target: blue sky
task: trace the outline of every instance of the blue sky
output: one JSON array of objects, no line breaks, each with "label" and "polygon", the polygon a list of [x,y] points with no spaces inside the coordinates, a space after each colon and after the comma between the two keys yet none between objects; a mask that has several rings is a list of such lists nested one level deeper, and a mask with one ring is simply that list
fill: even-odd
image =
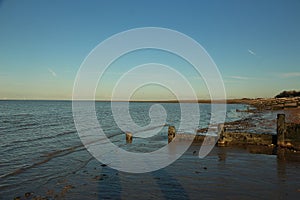
[{"label": "blue sky", "polygon": [[[217,65],[223,77],[228,98],[253,97],[271,97],[283,90],[300,89],[300,1],[296,0],[280,1],[271,0],[235,1],[127,1],[58,1],[31,0],[23,1],[8,0],[0,2],[0,99],[71,99],[73,84],[78,69],[89,52],[102,41],[115,34],[129,29],[141,27],[162,27],[177,30],[193,38],[205,48]],[[202,82],[195,82],[192,76],[187,76],[197,90],[198,98],[207,98],[205,87]],[[147,88],[145,99],[156,98],[161,95],[161,91]],[[100,89],[96,96],[100,99],[110,98],[109,89],[105,91]],[[103,83],[108,89],[114,82],[104,82],[115,78],[109,73]],[[122,64],[127,65],[133,62],[126,62]],[[163,98],[172,98],[167,95]],[[144,98],[141,94],[138,98]]]}]

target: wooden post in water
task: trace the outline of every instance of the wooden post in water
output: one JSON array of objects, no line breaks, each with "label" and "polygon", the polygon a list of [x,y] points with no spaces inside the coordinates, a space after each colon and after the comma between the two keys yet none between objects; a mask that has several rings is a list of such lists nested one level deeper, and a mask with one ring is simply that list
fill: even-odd
[{"label": "wooden post in water", "polygon": [[176,130],[174,126],[169,126],[168,131],[168,143],[171,143],[174,138],[175,138]]},{"label": "wooden post in water", "polygon": [[126,132],[126,143],[132,143],[132,137],[133,139],[132,133],[128,132]]},{"label": "wooden post in water", "polygon": [[219,138],[217,144],[217,146],[225,146],[224,130],[224,124],[219,124],[218,126],[218,130]]},{"label": "wooden post in water", "polygon": [[286,130],[285,121],[285,114],[278,114],[277,117],[277,145],[280,146],[284,146],[285,144],[285,134]]}]

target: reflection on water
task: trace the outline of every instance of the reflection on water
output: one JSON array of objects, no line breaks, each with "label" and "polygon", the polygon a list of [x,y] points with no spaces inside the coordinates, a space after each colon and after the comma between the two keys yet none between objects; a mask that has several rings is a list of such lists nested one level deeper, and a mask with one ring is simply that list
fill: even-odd
[{"label": "reflection on water", "polygon": [[[216,147],[209,156],[201,160],[193,152],[199,150],[199,146],[192,146],[181,158],[171,165],[165,168],[155,172],[144,174],[137,174],[119,173],[118,178],[111,182],[107,179],[99,180],[98,185],[99,198],[112,196],[117,198],[128,199],[138,198],[147,199],[201,199],[205,198],[214,199],[234,198],[251,199],[255,199],[263,197],[276,199],[279,197],[293,199],[299,197],[300,181],[299,177],[300,173],[299,169],[300,165],[299,160],[292,163],[286,160],[277,159],[276,155],[253,154],[249,154],[246,148]],[[116,171],[111,170],[110,174],[113,175]]]},{"label": "reflection on water", "polygon": [[226,160],[226,152],[224,151],[222,151],[218,153],[218,157],[220,162],[223,161],[225,162]]}]

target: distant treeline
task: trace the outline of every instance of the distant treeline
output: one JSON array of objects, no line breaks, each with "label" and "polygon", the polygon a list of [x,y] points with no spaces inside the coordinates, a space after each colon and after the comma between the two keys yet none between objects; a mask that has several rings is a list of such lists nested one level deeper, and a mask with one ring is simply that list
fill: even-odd
[{"label": "distant treeline", "polygon": [[296,91],[295,90],[291,91],[284,91],[279,94],[275,96],[275,98],[279,98],[292,97],[300,97],[300,91]]}]

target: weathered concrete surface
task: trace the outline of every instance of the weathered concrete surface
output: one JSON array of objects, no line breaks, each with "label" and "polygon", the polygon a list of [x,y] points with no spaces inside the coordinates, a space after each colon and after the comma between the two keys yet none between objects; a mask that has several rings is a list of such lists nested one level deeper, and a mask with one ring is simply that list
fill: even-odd
[{"label": "weathered concrete surface", "polygon": [[243,133],[239,133],[223,132],[223,134],[219,136],[222,141],[222,144],[226,145],[272,145],[274,136],[269,134],[259,134]]},{"label": "weathered concrete surface", "polygon": [[[221,123],[218,127],[219,138],[216,144],[219,146],[229,146],[233,145],[238,146],[238,145],[267,146],[271,147],[278,146],[276,147],[288,148],[294,150],[300,150],[300,124],[288,123],[285,122],[285,114],[278,114],[277,119],[277,135],[267,134],[260,134],[241,132],[230,132],[233,130],[227,131],[225,126]],[[197,132],[197,135],[187,134],[176,134],[175,138],[175,127],[169,127],[168,138],[169,142],[175,139],[175,141],[191,141],[191,140],[195,143],[200,143],[204,141],[206,129],[202,129]]]},{"label": "weathered concrete surface", "polygon": [[220,138],[218,143],[224,146],[233,145],[265,145],[270,146],[275,145],[279,147],[292,149],[295,150],[300,150],[300,124],[290,123],[285,123],[285,114],[277,114],[277,135],[265,134],[258,134],[242,133],[228,132],[225,130],[220,132]]},{"label": "weathered concrete surface", "polygon": [[285,147],[290,148],[297,150],[300,150],[300,124],[289,123],[285,123],[285,125],[286,131],[285,129],[284,144],[281,146]]},{"label": "weathered concrete surface", "polygon": [[296,97],[292,98],[273,98],[261,99],[263,98],[255,99],[251,99],[247,101],[244,102],[255,107],[259,110],[278,110],[288,108],[295,108],[300,107],[300,99],[299,97]]},{"label": "weathered concrete surface", "polygon": [[[219,138],[217,145],[220,146],[241,145],[272,145],[274,139],[274,135],[266,134],[260,134],[242,133],[238,133],[226,132],[222,131]],[[189,141],[193,140],[194,143],[199,143],[203,142],[203,141],[206,136],[204,135],[181,134],[180,134],[176,134],[175,141]]]},{"label": "weathered concrete surface", "polygon": [[188,141],[193,141],[193,143],[196,143],[203,142],[203,141],[205,137],[205,135],[197,135],[189,134],[179,133],[181,134],[176,134],[176,137],[174,139],[175,142]]}]

